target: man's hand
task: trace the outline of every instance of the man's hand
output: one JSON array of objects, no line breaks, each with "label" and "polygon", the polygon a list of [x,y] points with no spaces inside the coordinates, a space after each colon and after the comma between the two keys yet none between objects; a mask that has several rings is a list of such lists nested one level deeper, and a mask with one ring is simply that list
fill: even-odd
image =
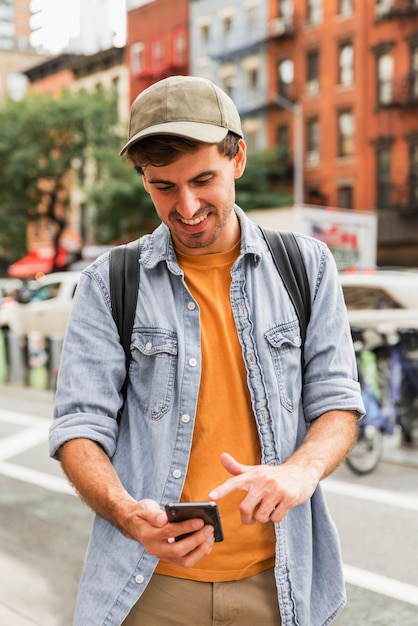
[{"label": "man's hand", "polygon": [[220,460],[222,464],[233,477],[210,492],[209,498],[216,501],[235,491],[240,490],[247,492],[239,507],[243,524],[252,524],[258,521],[263,523],[269,521],[280,522],[289,511],[296,506],[306,501],[310,498],[316,487],[318,480],[316,476],[312,478],[296,466],[289,463],[276,466],[265,465],[251,466],[240,464],[229,454],[223,453]]},{"label": "man's hand", "polygon": [[323,414],[312,423],[301,446],[282,464],[277,466],[267,465],[248,466],[241,464],[228,454],[223,452],[220,459],[222,464],[232,477],[209,493],[209,498],[215,501],[234,491],[241,490],[247,493],[239,506],[242,522],[246,524],[269,521],[280,522],[291,509],[307,501],[313,494],[320,480],[328,476],[344,459],[357,439],[357,416],[355,412],[335,410]]},{"label": "man's hand", "polygon": [[[188,568],[192,567],[211,551],[214,541],[214,534],[212,525],[204,525],[203,520],[196,518],[181,522],[169,523],[166,513],[160,509],[158,503],[152,500],[142,500],[133,504],[124,524],[125,528],[130,528],[126,534],[129,538],[139,541],[149,553],[169,563]],[[179,536],[186,533],[193,533],[187,537],[178,541],[174,540]]]}]

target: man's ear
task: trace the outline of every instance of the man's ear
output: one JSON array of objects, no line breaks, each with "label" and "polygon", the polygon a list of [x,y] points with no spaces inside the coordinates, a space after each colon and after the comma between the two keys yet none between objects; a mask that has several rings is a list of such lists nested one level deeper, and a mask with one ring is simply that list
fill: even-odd
[{"label": "man's ear", "polygon": [[244,172],[246,163],[246,145],[244,140],[240,138],[239,143],[239,149],[237,155],[233,158],[234,168],[234,178],[237,179],[241,177]]}]

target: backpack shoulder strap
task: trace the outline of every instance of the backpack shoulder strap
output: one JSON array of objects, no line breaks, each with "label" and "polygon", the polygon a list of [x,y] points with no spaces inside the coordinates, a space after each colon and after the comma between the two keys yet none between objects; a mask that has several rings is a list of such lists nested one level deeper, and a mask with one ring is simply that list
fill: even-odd
[{"label": "backpack shoulder strap", "polygon": [[278,231],[270,228],[260,227],[264,238],[266,241],[275,264],[280,275],[295,309],[299,320],[303,345],[306,338],[306,329],[309,322],[311,312],[310,289],[309,282],[307,276],[305,264],[294,234],[290,231]]},{"label": "backpack shoulder strap", "polygon": [[115,247],[111,249],[110,254],[109,273],[112,314],[119,332],[121,343],[124,347],[126,363],[126,368],[128,371],[131,356],[130,349],[131,336],[135,315],[138,295],[139,279],[139,266],[140,244],[139,239],[128,244]]}]

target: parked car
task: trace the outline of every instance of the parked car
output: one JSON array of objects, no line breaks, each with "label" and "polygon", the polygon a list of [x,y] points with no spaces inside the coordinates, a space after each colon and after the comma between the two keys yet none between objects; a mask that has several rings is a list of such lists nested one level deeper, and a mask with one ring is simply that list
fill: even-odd
[{"label": "parked car", "polygon": [[380,333],[392,334],[399,328],[418,328],[418,271],[396,270],[370,270],[366,271],[357,271],[341,272],[340,277],[351,327],[373,328]]},{"label": "parked car", "polygon": [[50,273],[39,281],[38,285],[29,292],[27,301],[23,302],[10,298],[5,299],[0,307],[0,328],[9,330],[21,335],[26,335],[32,331],[38,331],[48,337],[63,338],[75,291],[81,272],[77,271]]}]

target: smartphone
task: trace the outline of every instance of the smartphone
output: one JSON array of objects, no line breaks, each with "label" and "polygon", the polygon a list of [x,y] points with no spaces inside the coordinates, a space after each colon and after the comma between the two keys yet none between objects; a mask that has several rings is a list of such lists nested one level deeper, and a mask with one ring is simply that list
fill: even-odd
[{"label": "smartphone", "polygon": [[[188,502],[170,503],[165,506],[165,509],[170,523],[183,521],[193,518],[199,518],[203,520],[206,525],[212,525],[214,528],[214,538],[215,542],[223,541],[224,537],[219,511],[215,502],[209,501],[207,502]],[[187,533],[176,538],[177,541],[192,533]]]}]

